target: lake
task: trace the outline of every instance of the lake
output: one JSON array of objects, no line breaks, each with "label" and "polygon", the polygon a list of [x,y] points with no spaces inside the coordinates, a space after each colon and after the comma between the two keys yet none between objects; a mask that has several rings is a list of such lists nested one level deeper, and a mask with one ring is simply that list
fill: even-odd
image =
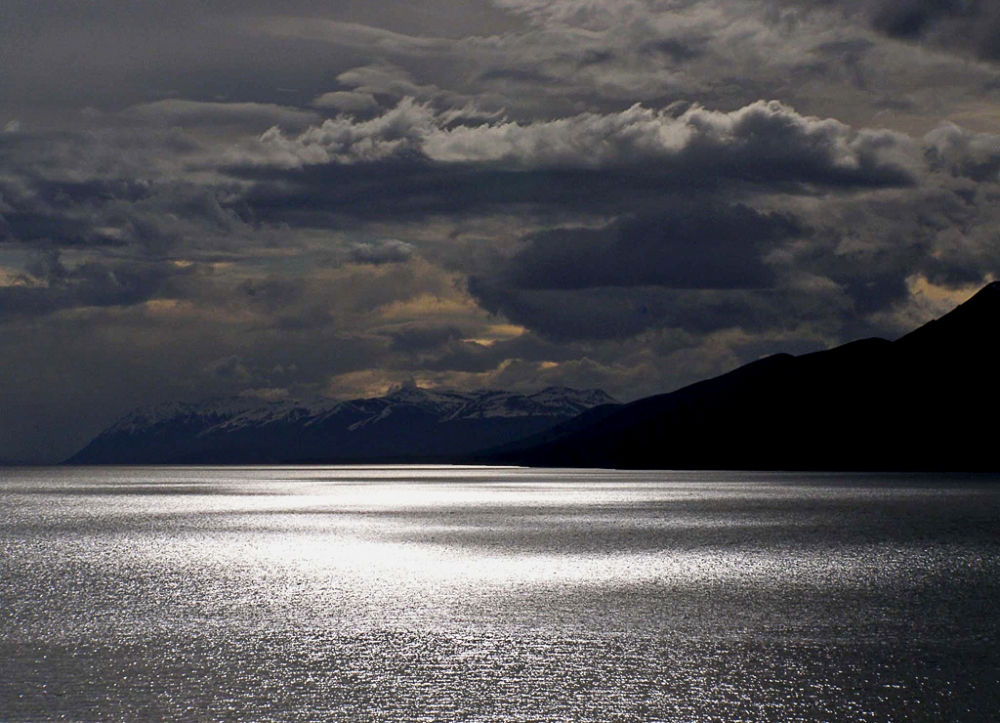
[{"label": "lake", "polygon": [[697,472],[633,472],[436,467],[260,468],[118,468],[0,469],[0,721],[901,721],[994,722],[1000,702],[1000,478],[971,476]]}]

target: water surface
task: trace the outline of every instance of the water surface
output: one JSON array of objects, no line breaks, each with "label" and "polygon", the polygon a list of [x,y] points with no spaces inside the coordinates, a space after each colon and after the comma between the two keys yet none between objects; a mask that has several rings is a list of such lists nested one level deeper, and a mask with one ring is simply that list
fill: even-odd
[{"label": "water surface", "polygon": [[0,720],[50,721],[994,721],[1000,706],[1000,651],[996,645],[1000,607],[1000,486],[994,478],[952,476],[624,472],[467,468],[362,468],[0,469]]}]

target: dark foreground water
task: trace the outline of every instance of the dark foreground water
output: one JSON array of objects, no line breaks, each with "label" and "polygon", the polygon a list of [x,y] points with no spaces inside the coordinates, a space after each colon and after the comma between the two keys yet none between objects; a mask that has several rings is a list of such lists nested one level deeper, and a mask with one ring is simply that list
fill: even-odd
[{"label": "dark foreground water", "polygon": [[0,721],[942,721],[959,723],[1000,720],[1000,481],[966,477],[700,473],[635,473],[440,468],[131,469],[0,470]]}]

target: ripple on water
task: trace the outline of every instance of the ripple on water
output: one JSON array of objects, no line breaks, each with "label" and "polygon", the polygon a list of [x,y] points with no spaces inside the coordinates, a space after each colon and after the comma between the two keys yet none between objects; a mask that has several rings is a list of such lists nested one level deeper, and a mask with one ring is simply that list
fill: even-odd
[{"label": "ripple on water", "polygon": [[1000,656],[995,645],[1000,608],[1000,486],[972,479],[824,476],[367,468],[363,469],[121,470],[6,471],[0,481],[0,717],[13,720],[674,721],[991,721],[1000,704]]}]

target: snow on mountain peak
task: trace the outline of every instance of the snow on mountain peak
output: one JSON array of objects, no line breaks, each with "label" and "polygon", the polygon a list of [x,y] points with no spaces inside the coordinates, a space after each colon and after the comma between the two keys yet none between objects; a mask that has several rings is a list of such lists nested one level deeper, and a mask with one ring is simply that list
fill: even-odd
[{"label": "snow on mountain peak", "polygon": [[405,386],[380,398],[340,402],[329,399],[267,401],[258,397],[238,397],[211,399],[200,403],[172,402],[135,410],[104,431],[105,435],[138,433],[173,422],[198,424],[203,430],[201,434],[255,427],[285,422],[311,425],[347,409],[364,414],[367,418],[351,426],[359,429],[377,423],[392,414],[392,409],[400,405],[419,407],[436,415],[441,422],[463,419],[506,418],[541,416],[571,416],[597,405],[615,401],[601,390],[578,390],[562,387],[550,387],[529,395],[506,391],[488,390],[465,392]]},{"label": "snow on mountain peak", "polygon": [[320,409],[336,404],[331,400],[313,400],[305,403],[291,400],[267,401],[254,397],[240,397],[213,398],[199,403],[171,402],[139,408],[130,413],[106,430],[105,434],[133,433],[148,430],[160,425],[185,419],[200,421],[206,429],[219,428],[231,428],[285,419],[297,411],[308,414],[316,414]]},{"label": "snow on mountain peak", "polygon": [[593,406],[611,400],[604,392],[551,388],[532,394],[492,390],[461,392],[409,386],[380,398],[339,401],[324,398],[302,401],[245,396],[210,400],[199,403],[174,402],[135,410],[104,431],[71,459],[76,463],[134,463],[147,464],[200,463],[272,463],[293,460],[362,460],[460,456],[543,431]]}]

